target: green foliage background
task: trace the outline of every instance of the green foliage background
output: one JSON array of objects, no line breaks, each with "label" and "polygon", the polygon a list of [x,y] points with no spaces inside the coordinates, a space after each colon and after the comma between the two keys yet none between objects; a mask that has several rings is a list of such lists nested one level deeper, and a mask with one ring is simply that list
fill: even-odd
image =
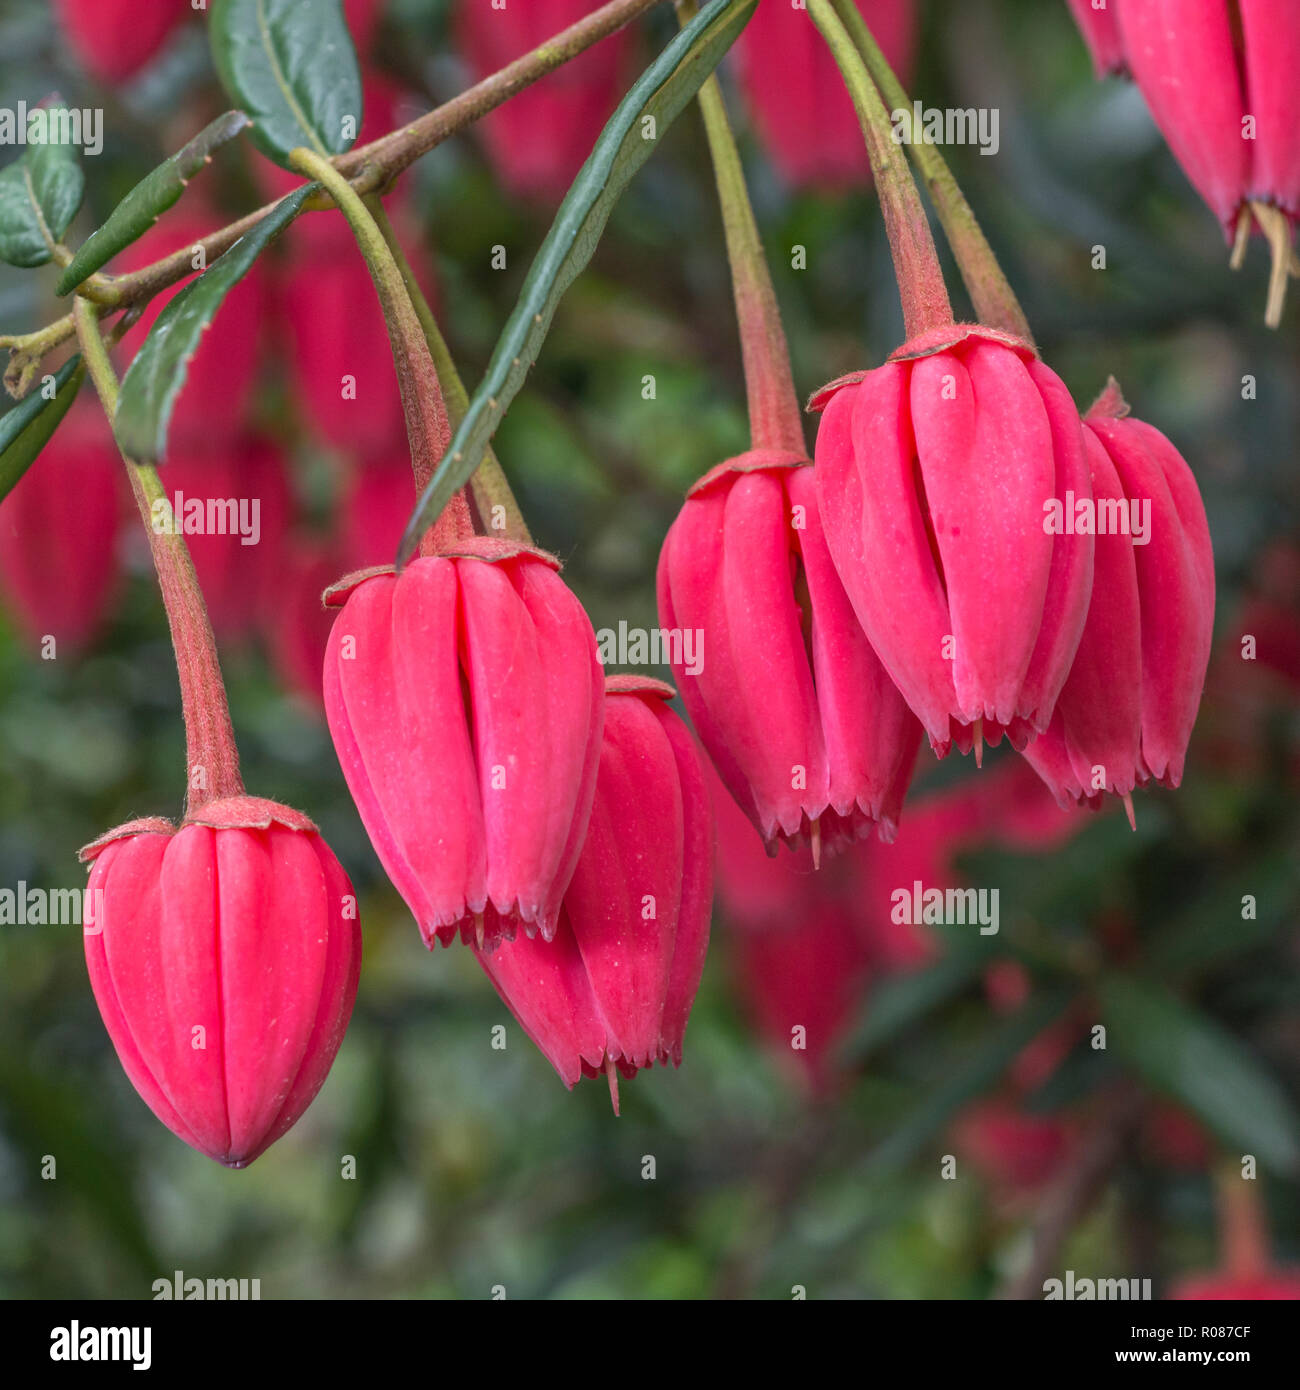
[{"label": "green foliage background", "polygon": [[[602,1085],[568,1093],[511,1021],[504,1053],[490,1048],[490,1029],[508,1016],[465,950],[425,952],[404,906],[381,874],[348,797],[323,725],[276,687],[258,650],[223,653],[248,787],[311,813],[361,892],[366,955],[354,1022],[325,1089],[299,1126],[246,1172],[230,1173],[188,1150],[154,1120],[122,1074],[97,1015],[75,929],[0,927],[0,1296],[148,1297],[152,1280],[171,1274],[261,1278],[263,1297],[450,1297],[665,1298],[764,1296],[986,1298],[1024,1256],[1037,1204],[1004,1201],[967,1167],[957,1182],[938,1177],[950,1118],[973,1089],[971,1060],[996,1055],[1002,1028],[976,985],[881,1042],[834,1105],[811,1107],[785,1084],[739,1011],[726,964],[726,928],[720,921],[680,1073],[653,1070],[625,1086],[623,1118],[613,1121]],[[1184,449],[1203,489],[1218,561],[1220,629],[1226,630],[1265,548],[1297,527],[1297,302],[1276,334],[1261,325],[1267,267],[1258,243],[1243,274],[1231,275],[1219,233],[1126,84],[1097,84],[1062,0],[930,1],[914,92],[932,106],[997,106],[1003,143],[996,158],[948,152],[1021,297],[1045,355],[1085,405],[1113,372],[1138,410]],[[1204,711],[1181,792],[1140,796],[1137,835],[1107,816],[1056,856],[985,856],[972,871],[1016,899],[1006,946],[1031,961],[1039,1000],[1107,968],[1100,923],[1117,908],[1134,918],[1140,942],[1117,989],[1167,989],[1192,1019],[1130,1007],[1129,1054],[1213,1112],[1242,1092],[1204,1032],[1212,1018],[1285,1104],[1280,1132],[1247,1094],[1232,1122],[1280,1159],[1263,1181],[1278,1259],[1300,1260],[1294,1116],[1300,1081],[1296,959],[1295,705],[1228,732],[1266,753],[1260,767],[1237,777],[1198,756],[1206,727],[1240,724],[1239,710]],[[565,299],[538,366],[495,441],[539,542],[558,553],[595,626],[654,626],[654,562],[687,484],[748,440],[721,228],[698,113],[686,113],[618,206],[593,265]],[[80,664],[34,661],[9,627],[0,632],[0,885],[81,886],[76,848],[128,816],[179,812],[182,733],[172,657],[151,576],[138,563],[113,630]],[[882,227],[870,192],[835,200],[786,193],[745,125],[723,66],[802,390],[882,358],[903,336]],[[410,174],[436,263],[442,325],[471,387],[484,366],[548,219],[502,197],[472,136],[441,146]],[[99,92],[77,70],[36,0],[9,0],[0,12],[0,103],[32,102],[56,86],[72,105],[106,105],[106,152],[92,162],[74,244],[170,149],[174,116],[211,75],[201,32],[190,33],[126,96]],[[1163,1171],[1133,1151],[1062,1251],[1060,1269],[1164,1279],[1217,1261],[1209,1175]],[[446,4],[393,0],[379,58],[431,102],[465,84],[446,40]],[[1075,1057],[1036,1102],[1082,1113],[1127,1064],[1116,1046],[1101,1060]],[[0,271],[0,326],[19,332],[48,318],[55,272]],[[233,215],[253,205],[249,153],[220,161],[210,176]],[[640,25],[644,58],[673,32],[664,9]],[[922,764],[928,783],[975,775],[972,768]],[[1240,894],[1260,895],[1260,923],[1240,921]],[[285,402],[272,388],[259,409],[274,421]],[[508,271],[489,268],[495,243],[510,248]],[[339,1155],[356,1155],[357,1179],[340,1180]],[[807,271],[790,268],[793,245],[807,246]],[[42,1155],[57,1157],[57,1179],[41,1179]],[[1258,399],[1242,400],[1243,375],[1257,378]],[[642,399],[643,375],[656,376],[657,400]]]}]

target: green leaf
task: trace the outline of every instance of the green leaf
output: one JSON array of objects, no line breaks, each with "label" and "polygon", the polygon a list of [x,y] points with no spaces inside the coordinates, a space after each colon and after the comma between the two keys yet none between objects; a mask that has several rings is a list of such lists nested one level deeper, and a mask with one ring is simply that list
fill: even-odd
[{"label": "green leaf", "polygon": [[198,278],[179,292],[163,309],[123,378],[114,425],[115,434],[125,456],[139,462],[153,462],[163,458],[170,415],[203,332],[216,314],[230,289],[241,279],[271,240],[293,220],[306,200],[319,187],[312,182],[286,197]]},{"label": "green leaf", "polygon": [[339,0],[214,0],[209,26],[212,51],[219,78],[230,98],[252,116],[254,141],[273,160],[288,169],[288,152],[303,145],[324,156],[342,153],[354,143],[362,118],[362,88],[357,58]]},{"label": "green leaf", "polygon": [[1064,1011],[1072,995],[1064,990],[1055,990],[1032,1000],[972,1047],[966,1049],[956,1065],[948,1069],[944,1079],[924,1096],[909,1116],[868,1155],[865,1166],[868,1170],[904,1164],[966,1104],[991,1089],[1025,1046]]},{"label": "green leaf", "polygon": [[[58,143],[29,144],[20,158],[0,172],[0,259],[19,267],[29,268],[43,265],[51,259],[51,244],[60,241],[80,206],[85,180],[71,139]],[[68,109],[59,102],[31,111],[27,135],[33,134],[32,120],[43,115],[45,134],[70,137],[73,132]]]},{"label": "green leaf", "polygon": [[1113,976],[1101,984],[1099,995],[1109,1045],[1153,1085],[1185,1103],[1227,1142],[1255,1155],[1275,1169],[1293,1173],[1300,1164],[1300,1125],[1284,1091],[1239,1041],[1212,1020],[1195,1011],[1155,983],[1128,976]]},{"label": "green leaf", "polygon": [[55,395],[47,399],[39,389],[32,390],[26,398],[0,417],[0,502],[6,497],[41,452],[76,397],[85,373],[81,359],[79,355],[69,359],[54,375]]},{"label": "green leaf", "polygon": [[891,1041],[933,1011],[961,993],[988,965],[990,953],[979,949],[951,950],[934,964],[923,969],[887,979],[872,991],[866,1003],[861,1022],[841,1050],[845,1061],[859,1061],[880,1046]]},{"label": "green leaf", "polygon": [[445,454],[416,506],[400,545],[399,565],[413,554],[423,532],[435,521],[452,496],[473,475],[507,406],[518,392],[541,347],[561,297],[591,259],[615,202],[638,169],[647,161],[673,120],[691,101],[751,17],[758,0],[713,0],[669,43],[620,103],[566,196],[528,274],[516,306],[501,335],[483,379]]},{"label": "green leaf", "polygon": [[56,295],[66,295],[121,251],[148,231],[162,213],[178,201],[189,181],[211,158],[213,152],[250,124],[248,116],[243,111],[230,111],[214,120],[180,150],[153,170],[131,190],[115,208],[101,227],[91,234],[64,270],[56,286]]},{"label": "green leaf", "polygon": [[[1296,908],[1294,857],[1288,848],[1265,855],[1233,878],[1217,881],[1198,894],[1190,908],[1162,926],[1144,945],[1144,961],[1149,972],[1161,978],[1194,976],[1238,955],[1277,939],[1285,922]],[[1249,895],[1255,899],[1255,918],[1242,919],[1242,898]]]}]

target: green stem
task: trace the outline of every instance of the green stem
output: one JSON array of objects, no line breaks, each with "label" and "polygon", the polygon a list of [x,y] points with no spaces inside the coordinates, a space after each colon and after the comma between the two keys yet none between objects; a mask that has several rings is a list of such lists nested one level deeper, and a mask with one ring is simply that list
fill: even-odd
[{"label": "green stem", "polygon": [[[210,621],[188,549],[156,469],[123,457],[134,496],[146,529],[171,634],[180,685],[186,734],[187,778],[187,817],[209,802],[242,794],[244,790],[226,695]],[[74,303],[73,315],[84,362],[111,425],[117,408],[118,383],[100,332],[94,306],[80,297]]]},{"label": "green stem", "polygon": [[[775,449],[803,454],[806,450],[801,413],[777,300],[745,181],[742,165],[717,78],[712,75],[700,89],[699,98],[718,189],[742,348],[752,444],[755,449]],[[695,0],[678,0],[679,20],[685,25],[696,13]]]},{"label": "green stem", "polygon": [[[1033,344],[1029,323],[970,206],[938,148],[921,138],[908,140],[911,157],[924,180],[980,322],[1018,336]],[[913,105],[853,0],[832,0],[838,15],[866,63],[869,73],[885,102],[894,111],[913,112]]]},{"label": "green stem", "polygon": [[[327,159],[301,146],[290,153],[291,166],[321,182],[345,217],[370,272],[386,322],[403,405],[417,496],[422,494],[451,440],[451,427],[433,358],[400,270],[380,228],[359,194]],[[429,554],[473,532],[466,498],[459,492],[424,538],[421,553]]]},{"label": "green stem", "polygon": [[889,115],[858,51],[829,0],[808,0],[808,11],[831,50],[840,69],[861,124],[886,225],[909,340],[953,322],[951,308],[928,222],[907,164],[893,138]]},{"label": "green stem", "polygon": [[[369,193],[364,199],[397,265],[429,348],[440,383],[452,428],[457,427],[469,408],[469,396],[433,314],[378,195]],[[498,459],[490,444],[470,481],[475,508],[486,529],[502,532],[508,538],[530,544],[532,538],[520,508]],[[497,515],[505,519],[504,528],[493,525]]]}]

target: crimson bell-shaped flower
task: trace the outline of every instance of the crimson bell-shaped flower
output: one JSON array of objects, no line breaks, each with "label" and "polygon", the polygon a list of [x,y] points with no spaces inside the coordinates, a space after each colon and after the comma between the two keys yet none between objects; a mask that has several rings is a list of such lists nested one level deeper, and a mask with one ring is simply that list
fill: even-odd
[{"label": "crimson bell-shaped flower", "polygon": [[1119,0],[1117,15],[1127,64],[1156,122],[1185,173],[1222,223],[1228,240],[1237,242],[1236,263],[1244,253],[1253,217],[1270,240],[1275,266],[1267,320],[1275,326],[1280,319],[1295,221],[1300,209],[1300,8],[1290,0]]},{"label": "crimson bell-shaped flower", "polygon": [[1063,805],[1085,800],[1096,809],[1107,792],[1128,800],[1133,788],[1153,779],[1171,788],[1179,785],[1210,658],[1215,597],[1213,557],[1205,510],[1192,472],[1167,438],[1151,426],[1132,418],[1114,380],[1083,419],[1096,503],[1074,520],[1096,526],[1096,568],[1092,599],[1079,648],[1049,729],[1023,752]]},{"label": "crimson bell-shaped flower", "polygon": [[894,835],[921,733],[855,619],[823,537],[811,468],[797,454],[756,449],[716,467],[693,486],[665,541],[658,567],[659,612],[682,697],[697,732],[729,790],[768,844],[809,842],[836,848],[868,834],[874,823],[886,840]]},{"label": "crimson bell-shaped flower", "polygon": [[83,649],[92,641],[112,607],[120,579],[116,551],[124,508],[122,465],[103,415],[74,408],[36,461],[0,505],[0,596],[30,643],[39,649],[51,638],[55,646],[44,654],[55,657]]},{"label": "crimson bell-shaped flower", "polygon": [[330,633],[322,684],[328,723],[345,778],[377,854],[413,914],[427,944],[511,938],[519,926],[550,941],[586,828],[596,778],[603,710],[602,672],[590,623],[579,602],[559,577],[555,558],[524,545],[468,536],[446,553],[414,559],[399,575],[390,568],[362,571],[326,591],[327,605],[342,608]]},{"label": "crimson bell-shaped flower", "polygon": [[[819,34],[805,6],[796,7],[786,0],[760,4],[736,44],[743,93],[763,142],[784,179],[794,187],[829,191],[862,186],[870,181],[870,167],[857,117],[830,49]],[[890,66],[906,79],[917,40],[916,0],[855,0]]]},{"label": "crimson bell-shaped flower", "polygon": [[191,0],[108,0],[55,0],[60,30],[82,66],[102,83],[113,84],[125,81],[146,65],[161,48],[174,28],[195,10]]},{"label": "crimson bell-shaped flower", "polygon": [[1122,40],[1116,15],[1119,0],[1069,0],[1070,7],[1091,55],[1096,75],[1100,78],[1125,71],[1126,66]]},{"label": "crimson bell-shaped flower", "polygon": [[305,815],[269,801],[242,795],[207,802],[178,828],[162,818],[136,821],[114,829],[81,852],[91,864],[84,943],[90,980],[101,1015],[128,1078],[157,1117],[183,1141],[229,1168],[244,1168],[296,1123],[318,1092],[341,1043],[355,999],[361,956],[361,938],[352,886],[333,854]]},{"label": "crimson bell-shaped flower", "polygon": [[628,1078],[655,1063],[680,1065],[687,1022],[701,976],[708,944],[713,884],[713,823],[703,759],[688,729],[667,705],[672,688],[650,679],[614,676],[606,682],[604,729],[596,791],[586,835],[552,942],[520,936],[491,950],[476,949],[477,958],[505,1003],[570,1089],[584,1076],[608,1075],[614,1108],[618,1113],[617,1072]]},{"label": "crimson bell-shaped flower", "polygon": [[[490,158],[509,194],[559,202],[588,155],[622,92],[622,76],[631,47],[631,33],[621,29],[522,91],[488,115],[478,124]],[[587,17],[594,7],[586,0],[528,0],[525,4],[496,7],[491,0],[456,0],[456,28],[459,50],[478,81],[539,46],[564,29]]]},{"label": "crimson bell-shaped flower", "polygon": [[1093,536],[1051,533],[1048,504],[1091,495],[1080,421],[1066,387],[1023,340],[992,329],[958,324],[905,343],[882,367],[840,378],[817,393],[810,406],[823,410],[816,447],[817,496],[829,551],[866,636],[942,758],[954,741],[964,753],[1006,735],[1018,749],[1046,727],[1077,647],[1092,586]]}]

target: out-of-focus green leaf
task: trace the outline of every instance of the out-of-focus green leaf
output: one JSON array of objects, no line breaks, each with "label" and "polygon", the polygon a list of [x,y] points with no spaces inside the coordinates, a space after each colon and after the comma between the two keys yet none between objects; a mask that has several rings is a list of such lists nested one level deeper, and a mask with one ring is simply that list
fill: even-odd
[{"label": "out-of-focus green leaf", "polygon": [[169,419],[203,332],[215,316],[230,289],[241,279],[270,241],[292,221],[317,185],[312,183],[290,194],[217,260],[201,276],[178,293],[161,312],[123,379],[114,425],[116,437],[125,455],[138,462],[154,462],[164,456]]},{"label": "out-of-focus green leaf", "polygon": [[229,111],[214,120],[180,150],[154,169],[130,191],[113,210],[106,221],[84,242],[62,274],[56,286],[56,293],[61,296],[68,293],[122,250],[147,232],[160,215],[178,201],[189,181],[211,158],[213,152],[250,124],[247,115],[241,111]]},{"label": "out-of-focus green leaf", "polygon": [[988,953],[978,950],[952,950],[928,968],[887,979],[869,994],[860,1023],[843,1046],[842,1056],[847,1061],[861,1060],[876,1048],[892,1040],[968,987],[988,964]]},{"label": "out-of-focus green leaf", "polygon": [[84,368],[78,355],[69,359],[54,375],[55,395],[47,398],[39,388],[31,391],[26,398],[0,417],[0,500],[4,499],[39,455],[76,397],[84,377]]},{"label": "out-of-focus green leaf", "polygon": [[[1150,970],[1163,978],[1168,972],[1186,976],[1208,969],[1233,956],[1260,946],[1274,935],[1296,902],[1294,857],[1282,850],[1253,863],[1249,869],[1198,898],[1191,909],[1170,921],[1151,937],[1146,948]],[[1255,901],[1255,917],[1243,918],[1242,899],[1249,894]]]},{"label": "out-of-focus green leaf", "polygon": [[1150,1083],[1183,1102],[1228,1142],[1258,1156],[1271,1167],[1293,1173],[1300,1164],[1300,1123],[1285,1093],[1234,1036],[1151,981],[1117,975],[1103,981],[1099,993],[1109,1046],[1133,1065]]},{"label": "out-of-focus green leaf", "polygon": [[477,467],[506,407],[518,392],[541,347],[560,299],[594,254],[613,206],[637,170],[647,161],[673,120],[692,100],[751,17],[758,0],[714,0],[677,34],[631,89],[605,127],[564,200],[525,281],[518,302],[499,339],[483,379],[445,454],[425,489],[408,524],[398,556],[403,565],[414,552],[420,538]]},{"label": "out-of-focus green leaf", "polygon": [[1072,996],[1066,990],[1054,990],[1032,1000],[975,1044],[935,1087],[929,1089],[914,1109],[867,1157],[866,1166],[869,1170],[904,1164],[966,1104],[991,1088],[1022,1049],[1064,1010]]},{"label": "out-of-focus green leaf", "polygon": [[[50,243],[60,241],[83,199],[84,179],[74,143],[69,139],[58,142],[29,143],[22,156],[0,172],[0,259],[24,269],[43,265],[51,259]],[[72,135],[71,114],[62,103],[56,102],[29,112],[31,120],[44,116],[46,135]],[[28,139],[32,134],[29,120]]]},{"label": "out-of-focus green leaf", "polygon": [[253,122],[252,138],[268,156],[287,169],[289,152],[303,145],[324,156],[342,153],[354,143],[362,120],[362,89],[356,53],[343,15],[341,0],[214,0],[209,27],[211,48],[218,75],[231,100],[249,113]]}]

